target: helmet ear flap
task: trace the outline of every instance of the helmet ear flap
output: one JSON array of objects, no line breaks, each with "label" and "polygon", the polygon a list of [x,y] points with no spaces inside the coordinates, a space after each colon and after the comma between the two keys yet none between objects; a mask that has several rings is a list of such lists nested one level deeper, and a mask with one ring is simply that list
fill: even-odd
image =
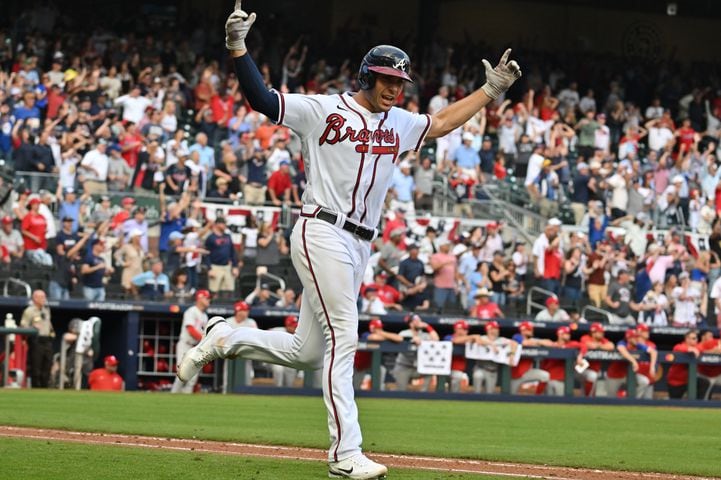
[{"label": "helmet ear flap", "polygon": [[359,72],[358,77],[358,81],[359,85],[362,90],[369,90],[373,88],[375,81],[375,77],[374,73],[369,70],[368,64],[364,62],[361,66]]}]

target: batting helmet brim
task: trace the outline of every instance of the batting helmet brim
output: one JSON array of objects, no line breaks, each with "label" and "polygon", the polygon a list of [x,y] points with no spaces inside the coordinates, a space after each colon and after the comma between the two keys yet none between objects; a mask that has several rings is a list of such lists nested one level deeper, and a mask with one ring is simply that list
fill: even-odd
[{"label": "batting helmet brim", "polygon": [[401,78],[406,81],[413,83],[412,78],[405,72],[401,70],[390,67],[384,66],[369,66],[368,69],[376,73]]}]

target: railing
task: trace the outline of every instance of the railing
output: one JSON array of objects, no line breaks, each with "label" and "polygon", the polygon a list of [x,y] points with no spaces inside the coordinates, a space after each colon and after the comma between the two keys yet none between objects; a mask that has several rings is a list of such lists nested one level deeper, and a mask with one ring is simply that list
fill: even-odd
[{"label": "railing", "polygon": [[59,175],[55,173],[34,172],[26,171],[17,171],[15,174],[15,180],[14,184],[15,188],[24,186],[28,188],[31,192],[36,193],[41,190],[45,190],[52,193],[56,191],[59,179]]},{"label": "railing", "polygon": [[11,295],[9,289],[10,285],[14,285],[24,289],[26,298],[31,298],[32,290],[29,284],[23,281],[16,278],[11,277],[4,280],[3,285],[3,294],[6,298]]},{"label": "railing", "polygon": [[581,317],[588,321],[587,312],[589,312],[603,316],[606,320],[605,323],[610,324],[612,323],[612,319],[613,315],[606,310],[590,305],[585,305],[581,312]]},{"label": "railing", "polygon": [[533,293],[538,293],[546,296],[543,298],[556,297],[556,295],[554,292],[537,287],[531,287],[528,291],[526,305],[526,314],[530,316],[532,313],[532,308],[536,308],[542,311],[545,307],[545,305],[533,301]]}]

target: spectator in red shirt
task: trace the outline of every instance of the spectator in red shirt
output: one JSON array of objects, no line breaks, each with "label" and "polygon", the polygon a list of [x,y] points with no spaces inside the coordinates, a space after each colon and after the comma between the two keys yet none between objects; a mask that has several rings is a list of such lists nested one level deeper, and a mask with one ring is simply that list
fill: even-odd
[{"label": "spectator in red shirt", "polygon": [[29,212],[23,217],[21,225],[21,234],[23,235],[25,251],[40,250],[47,250],[47,241],[46,237],[47,229],[47,222],[44,216],[39,213],[39,208],[41,201],[39,197],[34,197],[29,200],[28,204]]},{"label": "spectator in red shirt", "polygon": [[[565,371],[565,360],[561,359],[548,359],[541,362],[541,369],[549,372],[550,378],[547,388],[548,394],[554,396],[562,396],[564,393]],[[571,340],[571,329],[567,326],[562,326],[557,329],[557,339],[553,346],[554,348],[565,349],[580,349],[581,345],[579,342]],[[580,353],[577,357],[576,364],[579,365],[583,363],[583,359]]]},{"label": "spectator in red shirt", "polygon": [[[511,369],[511,394],[517,394],[522,384],[534,382],[539,382],[536,390],[536,394],[542,394],[545,390],[547,384],[550,379],[550,374],[546,370],[534,368],[534,359],[526,358],[521,357],[518,364]],[[515,335],[511,338],[523,347],[554,347],[554,342],[550,340],[534,338],[533,333],[534,327],[532,323],[528,321],[523,321],[519,327],[519,333]]]},{"label": "spectator in red shirt", "polygon": [[560,295],[561,277],[561,270],[563,262],[563,253],[560,247],[560,236],[556,236],[551,242],[544,252],[544,265],[543,278],[541,284],[543,288],[557,295]]},{"label": "spectator in red shirt", "polygon": [[88,377],[88,385],[90,390],[105,391],[123,391],[125,388],[123,378],[117,373],[118,359],[113,355],[105,356],[104,363],[104,368],[99,368],[91,371]]},{"label": "spectator in red shirt", "polygon": [[505,165],[505,157],[503,152],[498,152],[495,159],[493,172],[495,177],[500,180],[504,180],[507,176],[507,171]]},{"label": "spectator in red shirt", "polygon": [[678,138],[679,148],[679,154],[682,155],[690,150],[695,142],[696,138],[696,133],[691,126],[691,119],[684,119],[680,128],[676,130],[674,135]]},{"label": "spectator in red shirt", "polygon": [[476,301],[475,305],[470,309],[470,316],[477,318],[483,319],[504,318],[504,314],[496,303],[490,302],[490,292],[485,288],[480,288],[474,297]]},{"label": "spectator in red shirt", "polygon": [[[674,399],[681,399],[687,391],[688,385],[688,364],[674,363],[668,368],[667,379],[669,398]],[[691,353],[697,357],[701,354],[698,345],[698,331],[691,330],[685,334],[684,341],[674,346],[673,352],[686,353]],[[699,376],[697,379],[697,392],[704,392],[708,389],[709,383],[705,378]]]},{"label": "spectator in red shirt", "polygon": [[387,284],[388,275],[384,272],[380,272],[374,276],[374,283],[366,286],[364,289],[364,295],[366,289],[373,288],[376,290],[378,297],[381,301],[386,309],[403,310],[402,306],[400,304],[403,296],[397,289],[392,286]]},{"label": "spectator in red shirt", "polygon": [[[698,364],[698,371],[699,377],[704,379],[709,382],[709,387],[704,391],[699,391],[699,397],[708,400],[715,385],[721,385],[721,366],[715,365],[710,365]],[[699,343],[698,348],[700,352],[708,354],[721,354],[721,339],[715,339],[711,332],[707,332],[705,336],[702,336],[702,341]],[[706,335],[708,335],[709,338],[704,339]]]},{"label": "spectator in red shirt", "polygon": [[632,356],[630,352],[639,351],[645,352],[649,354],[651,358],[650,364],[654,366],[651,371],[655,370],[655,366],[657,358],[657,354],[656,350],[649,347],[644,343],[640,342],[640,337],[639,332],[635,329],[627,329],[625,336],[625,340],[620,341],[617,345],[618,352],[624,357],[625,361],[615,361],[610,363],[607,370],[607,381],[608,397],[615,397],[620,387],[627,380],[628,365],[631,364],[636,380],[636,398],[645,398],[649,399],[653,398],[653,385],[647,376],[640,372],[639,362]]},{"label": "spectator in red shirt", "polygon": [[116,213],[111,222],[111,229],[114,230],[117,228],[121,228],[124,222],[132,217],[132,211],[135,205],[135,200],[131,197],[124,197],[121,202],[121,210],[117,213]]},{"label": "spectator in red shirt", "polygon": [[136,124],[128,121],[125,127],[126,131],[119,142],[121,148],[122,156],[126,161],[126,163],[134,170],[138,162],[138,156],[143,146],[143,136],[138,132]]},{"label": "spectator in red shirt", "polygon": [[268,191],[271,200],[274,205],[280,205],[283,203],[289,204],[291,199],[290,195],[293,185],[292,178],[290,174],[290,164],[286,161],[280,161],[280,168],[271,175],[268,181]]}]

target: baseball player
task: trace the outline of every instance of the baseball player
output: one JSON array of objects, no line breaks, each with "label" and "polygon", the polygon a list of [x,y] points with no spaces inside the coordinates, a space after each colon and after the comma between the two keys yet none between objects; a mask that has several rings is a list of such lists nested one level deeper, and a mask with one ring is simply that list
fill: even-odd
[{"label": "baseball player", "polygon": [[[564,393],[565,369],[565,360],[561,359],[553,359],[549,358],[541,362],[541,369],[549,372],[550,378],[546,391],[548,395],[555,396],[562,396]],[[556,328],[557,340],[552,347],[557,348],[580,349],[581,345],[580,342],[571,340],[571,329],[567,326],[563,326]],[[584,360],[579,352],[576,361],[577,365],[581,364]]]},{"label": "baseball player", "polygon": [[656,365],[657,355],[656,350],[639,341],[639,332],[635,329],[628,329],[625,334],[625,339],[618,342],[616,347],[618,352],[625,358],[625,361],[614,361],[610,363],[607,369],[606,374],[607,396],[612,397],[616,396],[622,384],[626,382],[628,363],[630,363],[635,373],[637,389],[636,392],[636,398],[644,398],[649,399],[653,398],[653,385],[648,377],[639,371],[640,367],[639,362],[628,352],[635,351],[641,351],[649,354],[651,365]]},{"label": "baseball player", "polygon": [[[615,348],[613,343],[609,339],[605,338],[605,330],[602,324],[598,322],[593,322],[590,327],[590,334],[583,335],[580,340],[581,348],[581,354],[585,355],[588,350],[598,350],[613,351]],[[582,391],[587,396],[593,396],[595,393],[595,389],[601,369],[601,362],[597,360],[590,361],[588,367],[579,376],[579,380],[583,382],[583,387]]]},{"label": "baseball player", "polygon": [[403,152],[420,149],[424,140],[443,136],[462,125],[482,108],[502,95],[522,75],[518,63],[509,60],[510,50],[506,50],[495,69],[485,59],[486,82],[481,88],[431,116],[411,113],[394,106],[406,82],[412,82],[410,58],[400,48],[384,45],[372,48],[362,60],[358,76],[359,92],[330,95],[284,94],[267,89],[261,75],[246,49],[245,40],[256,17],[241,10],[240,0],[236,0],[235,9],[226,22],[226,46],[230,51],[242,92],[252,108],[277,123],[293,130],[301,140],[307,180],[301,215],[291,235],[291,258],[304,289],[298,330],[294,334],[245,329],[232,330],[222,318],[211,318],[203,341],[182,364],[178,374],[183,379],[191,378],[206,363],[217,358],[233,355],[303,368],[323,368],[323,391],[330,435],[329,475],[337,478],[374,479],[386,476],[387,468],[368,459],[361,452],[362,439],[353,389],[353,364],[358,336],[357,296],[370,252],[370,243],[377,235],[376,229],[395,166]]},{"label": "baseball player", "polygon": [[[477,334],[471,335],[469,333],[470,328],[469,323],[465,320],[457,320],[453,326],[453,334],[445,336],[443,341],[450,341],[455,345],[465,345],[469,343],[481,343],[481,336]],[[453,355],[451,363],[451,381],[450,392],[455,393],[460,392],[463,379],[467,380],[467,360],[465,355]]]},{"label": "baseball player", "polygon": [[[372,318],[369,323],[369,330],[361,335],[360,342],[379,342],[388,341],[396,343],[402,342],[403,338],[398,334],[384,330],[382,321],[378,318]],[[357,351],[354,362],[354,370],[353,383],[356,390],[360,389],[360,387],[366,374],[370,371],[372,364],[372,353],[364,351]],[[385,390],[385,379],[387,371],[386,367],[381,364],[380,371],[381,378],[380,385],[381,390]]]},{"label": "baseball player", "polygon": [[[249,317],[250,307],[245,301],[239,301],[234,304],[234,316],[226,319],[227,322],[234,328],[258,328],[257,322],[252,318]],[[250,386],[254,377],[253,365],[251,360],[245,361],[245,386]],[[227,368],[223,371],[228,372]]]},{"label": "baseball player", "polygon": [[[487,394],[495,393],[497,383],[498,371],[498,364],[492,361],[484,360],[476,362],[473,372],[473,381],[474,391],[480,394],[484,389]],[[511,347],[510,356],[513,357],[518,344],[514,341],[499,336],[500,332],[500,324],[496,321],[490,321],[485,325],[486,335],[480,336],[479,343],[492,348],[502,347],[510,344]]]},{"label": "baseball player", "polygon": [[[195,305],[187,309],[184,314],[178,341],[176,345],[176,359],[179,369],[186,354],[193,346],[197,345],[202,338],[202,332],[208,322],[208,317],[205,312],[210,305],[211,299],[211,293],[207,290],[201,289],[196,292],[196,297]],[[192,393],[195,386],[198,380],[199,369],[193,376],[184,377],[181,381],[180,377],[176,378],[171,389],[171,393]]]},{"label": "baseball player", "polygon": [[[521,358],[516,366],[511,368],[511,394],[517,394],[522,384],[533,382],[539,382],[535,393],[542,394],[545,390],[545,388],[550,379],[550,374],[545,370],[538,368],[534,368],[534,361],[529,358]],[[554,347],[552,340],[533,338],[534,326],[530,321],[523,321],[519,327],[519,332],[511,338],[523,347]]]},{"label": "baseball player", "polygon": [[[422,320],[420,316],[416,314],[405,316],[405,320],[408,324],[409,328],[399,332],[400,337],[411,342],[416,345],[420,345],[424,341],[439,341],[439,336],[433,327]],[[396,390],[401,391],[406,391],[410,380],[417,372],[417,352],[413,351],[398,353],[392,374],[396,381]],[[423,390],[428,391],[430,384],[431,376],[424,376]]]}]

